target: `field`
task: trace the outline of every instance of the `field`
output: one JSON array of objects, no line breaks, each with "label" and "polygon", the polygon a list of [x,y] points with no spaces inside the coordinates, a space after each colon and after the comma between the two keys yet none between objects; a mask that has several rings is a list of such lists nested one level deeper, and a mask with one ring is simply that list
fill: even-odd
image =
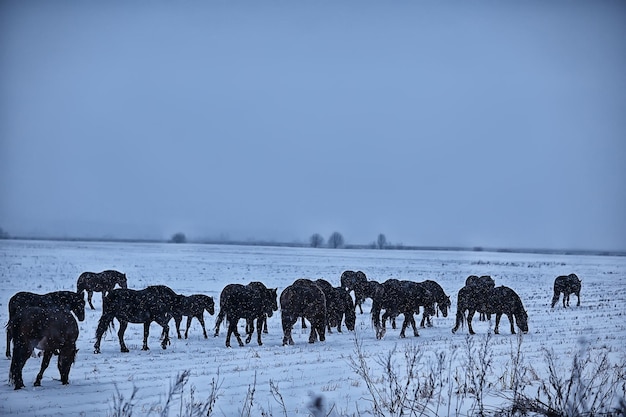
[{"label": "field", "polygon": [[[338,286],[341,273],[347,269],[364,271],[369,279],[383,281],[389,278],[437,281],[452,298],[452,315],[434,318],[434,327],[420,329],[420,337],[399,338],[399,330],[389,329],[383,340],[376,340],[369,313],[371,301],[364,303],[365,314],[357,314],[356,332],[330,333],[323,343],[308,344],[308,329],[294,328],[295,346],[282,346],[280,311],[268,320],[269,330],[261,347],[255,341],[243,347],[225,348],[225,327],[217,338],[212,336],[215,317],[204,313],[210,337],[204,340],[198,321],[193,321],[188,340],[174,338],[166,351],[159,347],[160,326],[152,324],[148,351],[141,351],[142,326],[130,324],[125,337],[130,353],[120,353],[115,331],[104,335],[101,354],[93,354],[94,335],[102,306],[101,294],[94,294],[95,310],[87,309],[85,322],[80,322],[79,352],[67,386],[61,386],[55,358],[44,376],[41,388],[32,386],[42,359],[30,358],[24,369],[25,388],[16,392],[8,382],[10,360],[0,360],[0,374],[6,378],[0,388],[0,415],[47,416],[100,416],[128,414],[139,415],[191,415],[200,410],[215,416],[264,415],[399,415],[400,407],[414,411],[406,415],[468,415],[510,407],[513,395],[531,399],[541,395],[543,403],[556,405],[554,373],[572,381],[572,369],[579,369],[577,392],[562,400],[583,410],[595,397],[605,409],[617,404],[624,394],[624,366],[626,358],[626,257],[523,254],[483,252],[354,250],[241,246],[21,241],[0,241],[0,318],[3,324],[8,321],[7,302],[16,291],[45,292],[74,289],[80,272],[116,269],[127,274],[130,289],[165,283],[180,294],[203,293],[214,297],[217,309],[220,291],[227,284],[258,280],[281,291],[299,277],[324,278]],[[529,315],[529,333],[522,336],[510,335],[508,318],[503,317],[499,335],[490,334],[490,323],[474,321],[475,336],[467,337],[467,327],[452,335],[457,292],[470,274],[490,274],[498,284],[512,287],[520,296]],[[551,310],[552,284],[556,276],[575,272],[583,281],[580,307],[572,295],[572,307],[564,310],[561,301]],[[598,399],[598,393],[615,388],[607,397]]]}]

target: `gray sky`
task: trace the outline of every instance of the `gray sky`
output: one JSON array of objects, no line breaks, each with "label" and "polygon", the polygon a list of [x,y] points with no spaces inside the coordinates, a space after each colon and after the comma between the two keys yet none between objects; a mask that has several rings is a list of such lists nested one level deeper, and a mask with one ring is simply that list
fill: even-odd
[{"label": "gray sky", "polygon": [[165,237],[182,230],[190,238],[225,236],[235,239],[307,240],[312,233],[341,232],[348,243],[369,243],[383,232],[390,242],[420,245],[454,245],[626,250],[626,5],[622,2],[330,2],[138,2],[5,2],[0,3],[0,226],[13,235]]}]

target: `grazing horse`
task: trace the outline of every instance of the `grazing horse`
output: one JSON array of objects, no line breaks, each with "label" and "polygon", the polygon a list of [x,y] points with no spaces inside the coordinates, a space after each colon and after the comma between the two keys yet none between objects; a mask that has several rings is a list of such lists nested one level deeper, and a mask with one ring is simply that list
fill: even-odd
[{"label": "grazing horse", "polygon": [[578,299],[577,306],[580,306],[580,295],[581,285],[582,281],[578,278],[576,274],[571,274],[567,276],[559,276],[555,279],[554,284],[554,294],[552,299],[551,308],[555,306],[559,299],[561,293],[563,293],[563,307],[565,308],[569,306],[570,296],[572,293],[576,295]]},{"label": "grazing horse", "polygon": [[[337,327],[338,332],[341,333],[341,325],[345,315],[346,320],[346,326],[350,331],[354,330],[356,318],[355,310],[352,298],[347,290],[342,287],[335,288],[327,281],[323,279],[317,279],[315,282],[324,293],[325,297],[327,314],[326,313],[327,331],[332,334],[332,327]],[[304,316],[302,319],[304,324]],[[349,308],[353,311],[348,311]]]},{"label": "grazing horse", "polygon": [[263,284],[259,282],[254,282],[245,286],[240,284],[228,284],[222,291],[220,295],[220,311],[217,317],[215,331],[215,337],[219,336],[219,329],[222,321],[226,319],[228,323],[228,327],[226,339],[226,347],[230,347],[230,339],[232,334],[234,334],[240,346],[244,345],[238,332],[237,326],[240,319],[246,319],[246,343],[250,342],[254,329],[254,320],[257,320],[257,339],[258,345],[262,345],[261,332],[267,317],[271,317],[274,311],[278,311],[277,296],[277,288],[269,289]]},{"label": "grazing horse", "polygon": [[355,310],[357,305],[363,315],[362,304],[365,300],[365,295],[364,293],[367,282],[367,278],[365,274],[361,271],[355,271],[347,270],[342,273],[340,280],[341,286],[345,288],[349,292],[354,291],[355,297]]},{"label": "grazing horse", "polygon": [[43,358],[40,370],[33,385],[40,386],[43,375],[49,364],[53,354],[58,356],[58,367],[63,385],[69,384],[69,373],[77,352],[76,343],[79,333],[79,329],[75,318],[68,310],[56,307],[26,307],[17,312],[9,321],[7,327],[12,336],[14,348],[10,368],[10,381],[14,383],[14,389],[17,390],[25,386],[23,380],[22,373],[23,367],[35,348],[43,351]]},{"label": "grazing horse", "polygon": [[[437,306],[437,317],[440,310],[443,316],[443,317],[447,317],[449,309],[451,305],[450,297],[446,295],[443,289],[437,282],[430,280],[426,280],[421,283],[432,295],[434,299]],[[432,324],[429,315],[427,315],[427,309],[424,310],[423,316],[420,324],[420,328],[425,326],[425,321],[428,326],[432,328]]]},{"label": "grazing horse", "polygon": [[342,318],[345,322],[346,327],[349,331],[353,331],[355,329],[356,317],[356,313],[354,303],[350,294],[345,288],[341,287],[335,287],[334,289],[335,297],[337,301],[338,305],[338,322],[337,329],[340,334],[342,331],[341,324],[342,326]]},{"label": "grazing horse", "polygon": [[181,340],[180,326],[183,316],[187,316],[187,321],[185,333],[185,339],[188,339],[188,331],[194,316],[199,321],[202,327],[204,338],[208,338],[205,325],[203,314],[205,310],[212,316],[214,313],[214,301],[212,297],[201,294],[195,294],[190,296],[178,295],[178,299],[177,308],[173,316],[176,325],[177,337]]},{"label": "grazing horse", "polygon": [[117,283],[122,288],[127,288],[127,280],[126,275],[114,270],[107,270],[99,273],[89,272],[83,272],[79,277],[77,281],[77,292],[80,293],[87,290],[88,302],[92,310],[95,309],[92,303],[92,298],[93,292],[101,292],[103,301],[107,293],[112,291]]},{"label": "grazing horse", "polygon": [[[404,314],[404,322],[400,333],[400,337],[405,338],[405,331],[409,324],[413,327],[414,336],[419,336],[413,316],[413,314],[418,312],[421,305],[429,315],[435,315],[434,304],[434,299],[431,293],[420,283],[409,281],[400,281],[396,279],[389,279],[381,284],[384,291],[381,291],[374,297],[372,307],[372,318],[376,333],[376,338],[380,339],[386,334],[386,329],[385,324],[388,318],[393,318],[400,314]],[[382,309],[386,309],[382,317],[382,325],[381,322],[380,313]]]},{"label": "grazing horse", "polygon": [[325,341],[325,332],[327,320],[326,316],[327,312],[325,296],[323,291],[314,281],[307,279],[298,279],[292,284],[284,289],[280,296],[281,313],[281,317],[283,332],[283,345],[293,345],[292,328],[298,317],[306,318],[311,324],[311,329],[309,339],[309,343],[314,343],[318,337],[320,341]]},{"label": "grazing horse", "polygon": [[161,346],[164,350],[170,342],[169,335],[169,327],[168,323],[178,309],[178,296],[169,286],[157,285],[140,290],[124,289],[114,289],[105,297],[103,305],[103,312],[98,324],[96,332],[96,341],[94,345],[94,353],[100,353],[100,347],[101,339],[106,330],[113,325],[113,318],[117,319],[120,325],[118,336],[121,352],[130,352],[123,339],[128,323],[143,323],[144,327],[142,350],[150,350],[147,343],[150,325],[153,321],[159,324],[163,329],[163,338]]},{"label": "grazing horse", "polygon": [[[470,334],[475,334],[472,327],[472,317],[476,311],[481,311],[492,314],[496,313],[496,321],[494,331],[495,334],[499,334],[499,325],[502,314],[506,314],[509,320],[511,333],[515,335],[514,321],[523,333],[528,333],[528,316],[523,306],[521,299],[514,290],[504,286],[494,288],[486,292],[471,286],[466,286],[459,290],[457,302],[456,324],[452,331],[454,334],[466,319],[467,321]],[[469,311],[465,319],[465,310]]]},{"label": "grazing horse", "polygon": [[[85,302],[83,296],[71,291],[57,291],[41,295],[29,292],[19,292],[11,297],[8,304],[9,314],[9,321],[22,310],[30,307],[53,308],[58,308],[65,309],[74,313],[79,321],[85,320]],[[13,338],[7,326],[7,338],[6,357],[10,359],[11,355],[10,343]]]},{"label": "grazing horse", "polygon": [[[495,282],[491,276],[485,275],[481,276],[471,275],[466,279],[465,285],[474,288],[476,293],[481,292],[488,292],[495,287]],[[491,318],[489,313],[484,313],[483,310],[479,310],[479,321],[485,321]]]}]

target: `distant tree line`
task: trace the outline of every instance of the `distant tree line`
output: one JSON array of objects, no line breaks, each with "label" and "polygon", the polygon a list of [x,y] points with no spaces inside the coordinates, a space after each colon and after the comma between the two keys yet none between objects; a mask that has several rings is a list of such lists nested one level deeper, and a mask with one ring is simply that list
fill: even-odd
[{"label": "distant tree line", "polygon": [[[338,248],[342,248],[346,246],[344,238],[342,234],[336,231],[329,236],[326,246],[324,243],[324,238],[318,233],[313,234],[309,239],[310,246],[314,248],[319,248],[324,246],[335,249]],[[388,243],[385,235],[381,233],[377,237],[376,241],[371,244],[371,247],[379,249],[384,249],[392,247]]]},{"label": "distant tree line", "polygon": [[4,229],[0,227],[0,239],[9,239],[10,237],[9,233],[4,230]]}]

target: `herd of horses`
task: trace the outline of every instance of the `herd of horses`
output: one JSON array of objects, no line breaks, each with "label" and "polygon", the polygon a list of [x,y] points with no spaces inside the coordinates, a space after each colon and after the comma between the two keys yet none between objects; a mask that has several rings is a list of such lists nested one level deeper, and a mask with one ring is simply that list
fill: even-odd
[{"label": "herd of horses", "polygon": [[[202,294],[186,295],[178,294],[165,285],[154,285],[141,290],[128,289],[126,274],[110,270],[99,273],[85,272],[78,277],[77,291],[57,291],[42,295],[29,292],[18,292],[9,299],[9,320],[7,324],[7,358],[11,358],[9,378],[16,390],[24,387],[22,369],[35,348],[43,352],[43,360],[34,385],[38,387],[53,355],[57,355],[62,384],[69,384],[69,372],[78,351],[76,344],[79,334],[78,322],[85,319],[85,291],[91,309],[93,292],[102,292],[102,314],[97,325],[94,353],[100,353],[101,339],[106,331],[113,328],[114,318],[119,322],[118,336],[121,353],[129,351],[123,339],[128,323],[144,324],[142,350],[148,350],[149,325],[154,321],[162,327],[161,346],[165,350],[169,342],[169,322],[174,318],[178,339],[182,338],[180,327],[183,316],[187,316],[185,339],[194,316],[201,323],[204,337],[208,337],[203,316],[205,310],[212,316],[215,312],[214,298]],[[428,280],[420,282],[390,279],[381,283],[367,278],[363,271],[344,271],[337,287],[323,279],[298,279],[284,289],[278,297],[278,288],[269,288],[257,281],[246,284],[229,284],[221,291],[214,336],[218,336],[221,324],[225,319],[227,323],[226,347],[230,347],[231,335],[235,336],[239,345],[245,346],[238,331],[239,320],[245,319],[246,344],[250,342],[256,327],[258,344],[262,345],[262,333],[267,333],[267,320],[280,306],[284,345],[293,345],[292,328],[299,318],[306,329],[305,318],[311,326],[309,343],[325,340],[325,334],[334,328],[341,332],[343,322],[348,330],[354,330],[357,307],[363,314],[362,305],[367,298],[372,300],[371,313],[376,339],[385,336],[387,320],[395,330],[395,320],[401,313],[404,317],[400,337],[404,337],[409,324],[415,336],[419,336],[414,316],[422,311],[421,327],[432,326],[431,317],[440,313],[446,318],[451,305],[450,298],[436,281]],[[492,277],[470,275],[458,293],[456,320],[453,333],[466,323],[470,334],[474,334],[471,318],[478,311],[481,320],[489,320],[492,314],[496,315],[494,332],[498,333],[501,316],[505,314],[509,320],[511,334],[515,333],[514,322],[523,333],[528,332],[528,316],[520,298],[513,289],[503,286],[496,287]],[[551,307],[555,305],[563,293],[563,307],[569,306],[569,295],[576,294],[580,306],[581,280],[574,274],[556,277]]]}]

